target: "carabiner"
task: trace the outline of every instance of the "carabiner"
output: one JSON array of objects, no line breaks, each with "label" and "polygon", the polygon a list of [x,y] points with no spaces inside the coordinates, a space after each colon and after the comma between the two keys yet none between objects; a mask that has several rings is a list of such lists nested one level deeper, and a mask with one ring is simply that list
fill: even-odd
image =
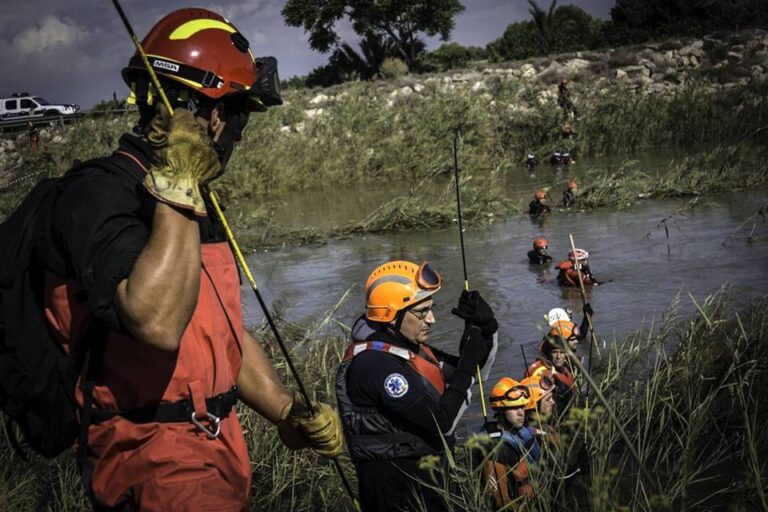
[{"label": "carabiner", "polygon": [[191,417],[191,422],[200,430],[206,434],[209,439],[215,439],[219,436],[221,429],[220,418],[206,411],[206,419],[211,422],[214,428],[212,430],[203,425],[196,417],[194,412],[192,412]]}]

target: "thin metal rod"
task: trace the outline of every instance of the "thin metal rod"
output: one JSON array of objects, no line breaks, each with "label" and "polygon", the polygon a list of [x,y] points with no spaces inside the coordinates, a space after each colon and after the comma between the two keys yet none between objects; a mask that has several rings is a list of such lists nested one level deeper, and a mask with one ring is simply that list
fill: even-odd
[{"label": "thin metal rod", "polygon": [[[463,227],[460,194],[459,166],[458,163],[458,132],[454,134],[453,145],[454,170],[456,186],[456,192],[457,210],[461,252],[464,283],[464,290],[469,291],[468,277],[465,253],[465,247],[463,233]],[[487,417],[487,412],[484,394],[484,387],[480,367],[478,364],[476,372],[478,383],[482,410],[484,421]]]},{"label": "thin metal rod", "polygon": [[144,50],[133,29],[131,24],[121,6],[118,0],[111,0],[115,7],[139,54],[142,60],[144,65],[148,72],[153,85],[168,111],[169,115],[173,115],[174,110],[170,103],[160,82],[150,63]]},{"label": "thin metal rod", "polygon": [[464,282],[464,286],[465,290],[469,290],[467,270],[466,260],[465,255],[464,234],[463,226],[460,193],[460,184],[458,158],[458,133],[454,134],[453,145],[454,171],[455,176],[457,209],[461,251]]},{"label": "thin metal rod", "polygon": [[[212,190],[209,195],[217,214],[225,229],[230,245],[235,253],[239,263],[248,280],[269,325],[282,352],[288,366],[306,403],[311,415],[315,413],[314,406],[294,365],[291,357],[278,331],[267,306],[261,295],[234,236]],[[145,52],[118,0],[112,1],[141,58],[153,84],[157,90],[157,92],[172,117],[173,109],[155,72],[149,62]],[[338,459],[331,459],[356,510],[360,510],[359,502],[355,496]]]},{"label": "thin metal rod", "polygon": [[[587,300],[586,291],[581,271],[581,265],[578,261],[573,235],[569,233],[569,238],[574,259],[574,268],[576,269],[580,288],[580,293],[583,309],[586,308]],[[591,372],[593,348],[597,346],[597,339],[591,317],[586,311],[584,311],[590,331],[590,346],[588,360],[588,370]],[[585,396],[585,400],[588,400],[589,388],[586,389]]]}]

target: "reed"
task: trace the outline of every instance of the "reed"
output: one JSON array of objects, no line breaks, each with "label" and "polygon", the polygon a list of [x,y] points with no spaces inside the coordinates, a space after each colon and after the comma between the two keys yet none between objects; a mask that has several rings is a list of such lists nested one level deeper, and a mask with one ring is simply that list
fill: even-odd
[{"label": "reed", "polygon": [[[768,297],[746,300],[723,290],[700,301],[689,296],[696,309],[694,315],[682,316],[678,311],[680,297],[659,321],[610,344],[593,367],[593,375],[654,478],[652,482],[643,479],[615,427],[600,407],[575,407],[559,426],[561,443],[545,445],[543,462],[531,472],[537,494],[532,508],[543,511],[566,510],[603,511],[713,510],[728,506],[730,510],[766,510],[768,439],[762,431],[768,412],[761,404],[768,381]],[[352,510],[336,473],[327,462],[308,451],[292,452],[282,446],[273,427],[251,411],[239,407],[238,414],[246,434],[253,469],[252,510]],[[50,462],[33,456],[30,462],[22,461],[1,435],[0,444],[0,507],[4,510],[83,510],[85,503],[72,455],[66,454]],[[333,378],[345,344],[345,329],[338,330],[333,317],[338,305],[316,319],[300,324],[285,323],[279,303],[274,315],[306,381],[316,383],[314,398],[333,402]],[[442,463],[433,457],[422,461],[424,467],[449,478],[452,485],[439,488],[447,502],[471,511],[490,510],[476,465],[479,456],[492,457],[495,447],[474,434],[461,441],[450,458]],[[567,469],[562,461],[584,440],[590,459],[590,474],[563,481]],[[278,353],[271,350],[270,332],[264,324],[254,328],[256,338],[264,341],[286,383],[291,379]],[[348,457],[341,458],[347,475],[355,475]]]}]

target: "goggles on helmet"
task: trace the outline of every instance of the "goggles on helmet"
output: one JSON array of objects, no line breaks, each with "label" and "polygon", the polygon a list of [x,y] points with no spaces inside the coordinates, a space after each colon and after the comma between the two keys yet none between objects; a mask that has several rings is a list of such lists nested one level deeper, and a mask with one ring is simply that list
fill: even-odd
[{"label": "goggles on helmet", "polygon": [[546,374],[542,374],[538,381],[540,389],[545,392],[549,391],[553,388],[555,384],[553,379],[548,371]]},{"label": "goggles on helmet", "polygon": [[523,398],[530,399],[530,391],[528,387],[523,385],[517,385],[507,390],[503,395],[499,396],[495,396],[490,398],[490,402],[497,402],[514,401]]},{"label": "goggles on helmet", "polygon": [[423,262],[419,267],[416,275],[417,277],[417,283],[420,288],[429,291],[439,289],[442,283],[441,275],[430,266],[429,262]]}]

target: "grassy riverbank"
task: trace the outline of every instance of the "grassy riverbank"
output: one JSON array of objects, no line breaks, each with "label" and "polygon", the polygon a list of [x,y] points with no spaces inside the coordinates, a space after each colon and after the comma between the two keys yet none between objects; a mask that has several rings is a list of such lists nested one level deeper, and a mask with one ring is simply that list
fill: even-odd
[{"label": "grassy riverbank", "polygon": [[[461,158],[469,223],[520,211],[521,205],[511,204],[497,185],[501,175],[521,170],[525,153],[535,151],[542,161],[555,147],[569,147],[576,154],[618,154],[671,146],[728,144],[759,135],[768,127],[768,97],[765,84],[759,81],[716,91],[694,82],[678,94],[638,94],[621,88],[590,90],[586,85],[574,86],[579,117],[571,122],[577,136],[564,141],[560,139],[562,117],[551,85],[488,78],[484,90],[447,89],[432,81],[407,95],[392,84],[354,83],[345,85],[320,107],[314,106],[311,91],[286,91],[286,105],[253,117],[226,174],[214,184],[238,230],[251,246],[318,240],[337,235],[439,226],[451,222],[454,216],[443,199],[427,205],[415,194],[387,203],[367,219],[349,219],[349,224],[318,232],[312,225],[292,229],[275,224],[267,207],[268,199],[297,190],[315,190],[320,198],[322,191],[357,183],[374,189],[395,181],[416,184],[423,180],[446,179],[452,172],[451,144],[455,127],[462,127]],[[129,130],[134,120],[133,115],[83,121],[48,133],[37,153],[29,150],[23,136],[3,155],[0,177],[0,218],[8,214],[38,178],[63,174],[73,162],[111,153],[120,135]],[[614,199],[600,200],[596,188],[583,207],[604,206]],[[644,182],[642,194],[680,184]],[[605,176],[602,180],[597,175],[594,181],[607,191],[618,176]],[[688,168],[693,172],[710,173],[710,168],[691,159]],[[740,178],[733,181],[736,188],[749,185]],[[759,178],[757,168],[747,169]],[[765,160],[755,164],[763,169]]]},{"label": "grassy riverbank", "polygon": [[[562,428],[563,448],[545,449],[545,463],[533,473],[537,510],[556,510],[556,504],[571,510],[613,511],[618,510],[768,510],[765,490],[768,483],[768,438],[762,430],[768,419],[768,410],[763,406],[768,380],[768,297],[747,303],[721,292],[696,303],[698,313],[689,318],[677,317],[675,303],[651,331],[642,329],[601,350],[593,372],[600,387],[640,455],[641,463],[650,474],[650,480],[643,476],[613,424],[590,392],[592,409],[575,409]],[[252,510],[352,510],[339,479],[331,465],[308,452],[290,452],[281,445],[273,427],[242,407],[240,413],[248,440],[254,476]],[[35,510],[80,511],[86,506],[71,455],[50,462],[35,458],[26,463],[9,448],[5,436],[0,436],[0,509],[19,511]],[[317,399],[332,400],[333,376],[345,342],[343,336],[330,331],[330,315],[309,325],[280,324],[282,335],[292,346],[306,383],[313,383]],[[450,470],[458,485],[447,498],[471,511],[482,510],[479,480],[468,464],[468,448],[478,446],[479,439],[472,437],[459,445]],[[579,477],[570,485],[561,485],[562,468],[552,461],[574,441],[586,438],[591,461],[591,478]],[[278,353],[271,354],[287,383],[291,381]],[[264,325],[255,333],[259,339],[271,338]],[[341,462],[350,478],[354,474],[347,458]]]}]

